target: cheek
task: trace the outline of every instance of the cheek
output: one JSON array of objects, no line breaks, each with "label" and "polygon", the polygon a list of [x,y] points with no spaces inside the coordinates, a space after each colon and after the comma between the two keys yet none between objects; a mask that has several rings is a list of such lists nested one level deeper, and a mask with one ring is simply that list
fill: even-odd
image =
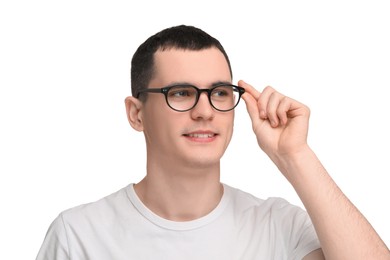
[{"label": "cheek", "polygon": [[229,129],[228,135],[228,139],[227,143],[229,144],[232,138],[232,137],[234,130],[234,126],[233,123]]},{"label": "cheek", "polygon": [[233,134],[234,124],[234,113],[225,118],[225,122],[226,128],[225,127],[226,143],[226,147],[229,144]]},{"label": "cheek", "polygon": [[161,124],[164,123],[164,120],[168,112],[166,108],[167,107],[162,95],[161,96],[156,96],[157,94],[153,95],[155,96],[150,95],[147,100],[144,104],[143,109],[143,120],[144,126],[146,129],[150,129],[152,130],[157,127]]},{"label": "cheek", "polygon": [[180,126],[180,123],[178,119],[171,115],[172,113],[171,111],[167,111],[163,108],[157,109],[146,111],[144,119],[144,133],[148,143],[155,145],[156,144],[162,144],[165,142],[173,142],[170,137],[177,135],[178,130],[178,126]]}]

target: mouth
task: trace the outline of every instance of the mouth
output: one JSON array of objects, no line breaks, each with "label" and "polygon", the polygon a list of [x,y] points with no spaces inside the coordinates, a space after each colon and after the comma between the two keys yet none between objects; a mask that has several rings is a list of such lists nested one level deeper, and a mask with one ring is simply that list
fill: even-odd
[{"label": "mouth", "polygon": [[200,132],[196,132],[186,133],[182,135],[192,141],[203,142],[210,142],[214,140],[218,135],[217,133],[206,131],[198,131]]},{"label": "mouth", "polygon": [[189,137],[194,138],[211,138],[215,136],[217,134],[211,133],[191,133],[189,134],[185,134],[183,135]]}]

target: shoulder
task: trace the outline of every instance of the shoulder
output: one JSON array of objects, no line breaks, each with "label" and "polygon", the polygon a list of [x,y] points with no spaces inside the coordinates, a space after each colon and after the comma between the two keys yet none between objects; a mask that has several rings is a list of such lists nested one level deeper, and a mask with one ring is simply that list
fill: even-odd
[{"label": "shoulder", "polygon": [[270,218],[276,221],[283,221],[284,218],[290,218],[293,216],[301,216],[305,218],[307,214],[305,210],[298,206],[291,203],[285,199],[280,197],[269,197],[264,199],[256,197],[254,195],[236,188],[231,187],[227,185],[224,185],[225,188],[230,194],[231,205],[234,210],[235,214],[248,215],[264,218]]},{"label": "shoulder", "polygon": [[98,221],[103,218],[106,220],[118,215],[121,211],[125,210],[125,208],[130,206],[129,200],[127,194],[127,190],[129,186],[127,186],[115,192],[96,201],[91,202],[79,205],[65,210],[61,212],[58,218],[62,219],[62,222],[67,223],[75,223],[90,222],[95,220]]},{"label": "shoulder", "polygon": [[[230,208],[235,220],[236,224],[241,227],[245,227],[252,232],[254,230],[260,234],[272,234],[272,236],[276,237],[281,241],[285,241],[286,245],[297,243],[300,243],[314,245],[314,249],[319,247],[318,240],[313,226],[309,216],[305,209],[291,203],[284,198],[276,197],[270,197],[265,199],[261,199],[251,194],[238,189],[228,187],[231,194],[231,200],[232,202]],[[291,239],[295,241],[290,242]]]},{"label": "shoulder", "polygon": [[44,241],[38,254],[37,260],[56,259],[70,259],[72,252],[79,252],[76,254],[83,254],[84,250],[87,245],[92,245],[96,242],[91,242],[93,237],[100,236],[97,234],[105,234],[117,223],[123,221],[125,213],[130,205],[127,194],[128,186],[116,192],[94,202],[84,204],[62,211],[52,222],[46,234]]},{"label": "shoulder", "polygon": [[240,189],[232,187],[228,185],[224,184],[225,189],[230,195],[232,202],[244,208],[261,207],[279,209],[286,207],[298,207],[288,202],[286,199],[280,197],[276,197],[260,198],[250,193],[244,191]]}]

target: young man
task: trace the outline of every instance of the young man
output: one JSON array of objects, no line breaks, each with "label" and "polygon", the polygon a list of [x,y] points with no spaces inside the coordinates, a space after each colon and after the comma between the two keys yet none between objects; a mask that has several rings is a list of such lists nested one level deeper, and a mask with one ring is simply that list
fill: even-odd
[{"label": "young man", "polygon": [[[144,133],[147,150],[147,174],[144,179],[96,202],[66,210],[60,214],[50,227],[37,259],[78,259],[214,259],[390,259],[389,250],[370,224],[337,187],[307,143],[309,108],[269,87],[260,92],[243,81],[238,81],[238,86],[232,85],[232,73],[228,57],[220,43],[205,32],[190,26],[177,26],[162,31],[151,37],[138,48],[132,59],[132,96],[125,99],[128,121],[134,129]],[[307,212],[281,199],[262,200],[220,182],[220,160],[230,142],[233,132],[234,108],[242,98],[245,102],[259,146],[271,159],[296,190],[306,208]]]}]

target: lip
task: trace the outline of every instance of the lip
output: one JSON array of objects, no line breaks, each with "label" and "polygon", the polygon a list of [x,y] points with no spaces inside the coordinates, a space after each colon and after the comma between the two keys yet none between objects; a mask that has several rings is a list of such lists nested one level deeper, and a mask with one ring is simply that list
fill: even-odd
[{"label": "lip", "polygon": [[191,141],[205,143],[211,142],[215,140],[218,135],[218,134],[212,131],[204,130],[197,130],[199,131],[194,131],[183,134],[184,137]]}]

